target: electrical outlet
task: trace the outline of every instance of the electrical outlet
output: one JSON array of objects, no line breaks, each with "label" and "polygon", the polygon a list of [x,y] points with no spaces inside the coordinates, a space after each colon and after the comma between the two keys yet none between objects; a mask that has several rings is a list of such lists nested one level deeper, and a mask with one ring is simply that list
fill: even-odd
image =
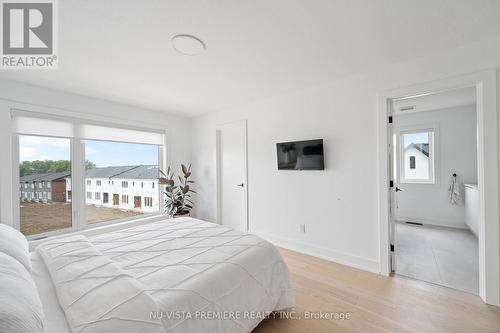
[{"label": "electrical outlet", "polygon": [[306,225],[304,224],[300,224],[300,231],[301,233],[305,233],[306,231]]}]

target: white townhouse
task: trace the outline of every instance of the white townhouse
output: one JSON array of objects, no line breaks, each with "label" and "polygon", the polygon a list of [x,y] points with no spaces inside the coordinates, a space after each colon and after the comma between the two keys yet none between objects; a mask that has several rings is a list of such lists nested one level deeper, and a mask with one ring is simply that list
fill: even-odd
[{"label": "white townhouse", "polygon": [[430,170],[429,169],[429,144],[425,143],[416,144],[412,143],[405,148],[404,153],[404,158],[405,160],[403,164],[405,168],[404,173],[405,177],[409,179],[428,179]]},{"label": "white townhouse", "polygon": [[[86,204],[104,207],[143,212],[143,213],[158,212],[161,208],[159,200],[160,197],[158,166],[148,165],[140,165],[136,166],[116,166],[90,169],[86,171],[85,187],[86,197]],[[67,201],[71,201],[71,179],[68,177],[66,180]]]}]

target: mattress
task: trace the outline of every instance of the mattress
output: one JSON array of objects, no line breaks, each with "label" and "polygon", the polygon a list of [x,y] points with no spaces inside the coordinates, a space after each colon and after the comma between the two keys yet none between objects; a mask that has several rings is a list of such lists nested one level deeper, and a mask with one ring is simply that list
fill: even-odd
[{"label": "mattress", "polygon": [[[148,324],[154,321],[161,323],[159,332],[250,332],[270,312],[293,308],[293,299],[288,270],[277,249],[270,243],[254,235],[236,231],[228,227],[191,218],[176,218],[138,226],[86,238],[82,236],[58,239],[46,242],[37,248],[38,254],[33,255],[34,277],[46,310],[46,332],[97,331],[96,324],[106,320],[108,327],[116,327],[126,320],[136,324],[141,320]],[[136,308],[149,312],[149,318],[138,318],[129,310]],[[124,291],[143,297],[142,301],[134,297],[123,296]],[[89,310],[89,304],[94,305],[96,314]],[[137,304],[126,304],[132,297]]]}]

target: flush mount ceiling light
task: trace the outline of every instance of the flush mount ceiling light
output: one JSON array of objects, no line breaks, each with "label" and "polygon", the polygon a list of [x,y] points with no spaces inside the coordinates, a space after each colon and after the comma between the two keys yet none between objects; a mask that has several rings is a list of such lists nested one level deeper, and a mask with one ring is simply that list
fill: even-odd
[{"label": "flush mount ceiling light", "polygon": [[184,34],[180,34],[172,37],[172,45],[175,50],[182,54],[191,56],[200,54],[205,51],[206,47],[203,41],[196,37],[191,35]]}]

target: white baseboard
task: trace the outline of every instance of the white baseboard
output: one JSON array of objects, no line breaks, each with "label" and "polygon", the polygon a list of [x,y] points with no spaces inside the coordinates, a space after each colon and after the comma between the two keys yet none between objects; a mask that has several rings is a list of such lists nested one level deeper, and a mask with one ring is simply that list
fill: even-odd
[{"label": "white baseboard", "polygon": [[251,231],[250,232],[272,243],[277,246],[326,260],[374,273],[380,274],[380,262],[369,259],[360,257],[318,246],[308,244],[303,242],[299,242],[288,238],[259,232]]}]

